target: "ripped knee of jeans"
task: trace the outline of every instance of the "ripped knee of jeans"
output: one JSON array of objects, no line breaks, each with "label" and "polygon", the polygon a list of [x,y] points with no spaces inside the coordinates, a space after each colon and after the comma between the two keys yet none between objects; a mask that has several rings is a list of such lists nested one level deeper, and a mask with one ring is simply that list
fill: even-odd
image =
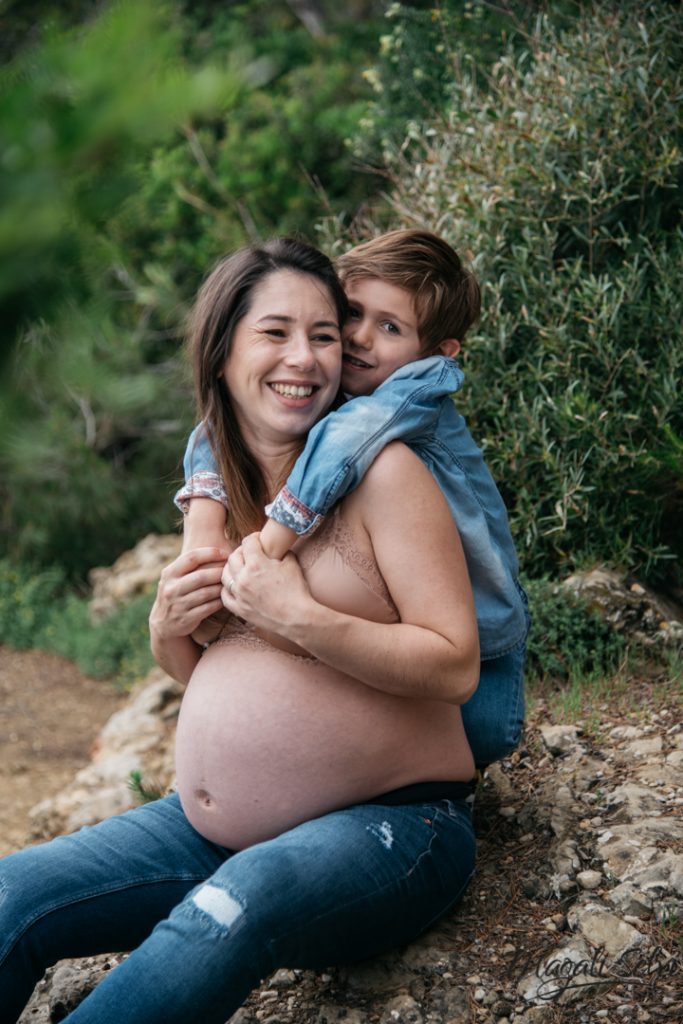
[{"label": "ripped knee of jeans", "polygon": [[200,886],[189,898],[189,904],[206,918],[212,928],[222,934],[227,934],[234,931],[243,918],[246,910],[246,903],[241,897],[215,884],[208,882]]}]

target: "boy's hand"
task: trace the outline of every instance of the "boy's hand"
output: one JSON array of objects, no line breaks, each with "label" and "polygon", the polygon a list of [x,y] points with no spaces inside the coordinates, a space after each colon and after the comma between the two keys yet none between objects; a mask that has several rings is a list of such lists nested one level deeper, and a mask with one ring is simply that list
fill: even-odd
[{"label": "boy's hand", "polygon": [[288,527],[281,524],[275,520],[269,518],[258,536],[263,551],[268,558],[275,559],[283,559],[298,538],[296,532]]},{"label": "boy's hand", "polygon": [[313,599],[296,557],[289,553],[282,561],[268,558],[263,551],[257,533],[245,538],[240,547],[230,555],[223,573],[223,587],[221,595],[224,606],[231,612],[257,627],[286,637],[290,626],[306,618],[306,611]]}]

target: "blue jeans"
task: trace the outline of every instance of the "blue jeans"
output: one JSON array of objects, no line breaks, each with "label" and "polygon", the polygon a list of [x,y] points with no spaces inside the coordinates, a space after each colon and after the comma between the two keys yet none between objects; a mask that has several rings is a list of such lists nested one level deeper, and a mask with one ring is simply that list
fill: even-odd
[{"label": "blue jeans", "polygon": [[465,730],[477,767],[482,768],[510,754],[519,744],[523,730],[525,707],[524,684],[524,667],[527,641],[522,641],[506,654],[499,657],[481,662],[480,680],[474,695],[461,709]]},{"label": "blue jeans", "polygon": [[236,853],[203,839],[189,824],[175,795],[42,845],[27,848],[0,861],[0,1023],[9,1024],[17,1019],[45,969],[59,959],[113,951],[134,950],[65,1020],[70,1024],[223,1024],[261,979],[280,967],[317,968],[365,958],[416,938],[461,897],[473,872],[475,846],[470,811],[464,800],[405,805],[360,804],[311,820],[271,840]]}]

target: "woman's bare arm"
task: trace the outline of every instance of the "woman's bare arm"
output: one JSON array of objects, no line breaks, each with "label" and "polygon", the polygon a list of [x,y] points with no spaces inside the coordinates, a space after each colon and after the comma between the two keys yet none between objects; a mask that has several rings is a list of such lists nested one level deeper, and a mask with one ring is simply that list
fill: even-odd
[{"label": "woman's bare arm", "polygon": [[397,695],[464,703],[473,694],[479,678],[479,650],[473,599],[460,539],[447,505],[429,470],[402,444],[390,444],[376,460],[353,497],[374,549],[378,565],[402,619],[398,624],[372,622],[328,608],[313,598],[293,555],[280,563],[267,560],[255,536],[246,539],[238,553],[230,558],[223,578],[236,577],[232,595],[222,592],[226,607],[261,628],[274,632],[298,644],[323,661],[372,686]]}]

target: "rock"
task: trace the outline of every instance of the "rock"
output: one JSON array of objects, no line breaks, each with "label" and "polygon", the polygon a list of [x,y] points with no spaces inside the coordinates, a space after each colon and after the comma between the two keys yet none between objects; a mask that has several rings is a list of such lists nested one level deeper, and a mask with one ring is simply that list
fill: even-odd
[{"label": "rock", "polygon": [[643,817],[653,813],[657,814],[661,813],[661,806],[656,795],[651,789],[631,783],[625,783],[612,791],[607,798],[607,809],[611,812],[610,819],[617,822],[630,821],[637,817]]},{"label": "rock", "polygon": [[683,642],[683,614],[679,606],[663,598],[640,584],[629,586],[625,579],[615,572],[604,569],[596,569],[588,572],[577,573],[565,580],[563,586],[587,600],[590,606],[618,631],[624,633],[646,645],[679,647]]},{"label": "rock", "polygon": [[581,861],[577,851],[577,841],[569,839],[557,844],[556,844],[550,856],[550,863],[553,869],[559,876],[570,877],[574,876],[581,866]]},{"label": "rock", "polygon": [[391,1000],[386,1006],[380,1020],[380,1024],[424,1024],[424,1017],[420,1006],[413,997],[407,994],[400,994]]},{"label": "rock", "polygon": [[[367,1024],[368,1020],[367,1015],[363,1014],[358,1010],[354,1009],[350,1009],[344,1006],[332,1004],[324,1004],[319,1010],[316,1017],[311,1019],[311,1024]],[[234,1017],[230,1019],[230,1024],[234,1023]]]},{"label": "rock", "polygon": [[635,757],[639,758],[647,755],[661,753],[663,744],[661,735],[656,737],[639,739],[633,740],[626,745],[625,752],[626,756]]},{"label": "rock", "polygon": [[599,903],[591,903],[575,905],[567,914],[567,920],[570,928],[588,941],[593,948],[602,948],[611,959],[617,960],[628,951],[641,944],[645,936],[615,914],[607,910]]},{"label": "rock", "polygon": [[567,753],[576,748],[578,744],[579,729],[573,725],[553,725],[551,726],[542,726],[540,730],[542,740],[549,752],[555,756]]},{"label": "rock", "polygon": [[95,740],[92,761],[75,776],[72,784],[56,796],[36,805],[29,814],[31,838],[44,839],[90,825],[136,806],[138,801],[130,787],[131,772],[138,772],[157,790],[165,792],[173,780],[175,723],[184,687],[155,667],[133,691],[122,709],[112,716]]},{"label": "rock", "polygon": [[683,896],[683,855],[677,854],[671,850],[663,852],[655,847],[655,853],[646,864],[636,858],[628,874],[628,880],[648,897],[660,899],[670,895]]},{"label": "rock", "polygon": [[619,726],[610,730],[609,734],[611,738],[618,741],[623,740],[641,738],[644,734],[643,729],[633,726]]},{"label": "rock", "polygon": [[182,537],[178,535],[150,535],[141,540],[132,550],[121,555],[111,567],[92,569],[89,574],[89,580],[93,589],[93,594],[89,607],[92,623],[100,622],[113,612],[118,605],[126,603],[157,583],[162,569],[179,555],[182,547]]},{"label": "rock", "polygon": [[450,985],[446,987],[439,987],[432,992],[432,1012],[437,1014],[437,1018],[440,1024],[470,1024],[470,1015],[468,990],[463,986],[454,986]]},{"label": "rock", "polygon": [[642,919],[649,917],[652,911],[653,903],[652,898],[646,895],[629,882],[623,882],[607,893],[606,900],[620,914]]},{"label": "rock", "polygon": [[[593,961],[591,949],[582,938],[573,937],[570,941],[559,947],[534,970],[523,977],[517,985],[518,994],[527,1002],[537,1004],[539,1010],[550,1010],[549,1002],[565,1005],[578,999],[584,999],[590,990],[594,992],[605,984],[598,979],[592,981],[591,966]],[[527,1020],[537,1019],[527,1016],[529,1010],[522,1019]]]},{"label": "rock", "polygon": [[593,890],[599,888],[601,884],[603,884],[605,880],[601,872],[592,870],[585,870],[577,874],[576,880],[580,887],[585,890]]},{"label": "rock", "polygon": [[271,976],[268,983],[270,988],[281,989],[285,989],[290,987],[298,982],[298,977],[295,971],[290,969],[280,969]]},{"label": "rock", "polygon": [[404,963],[398,954],[389,954],[372,960],[346,966],[340,969],[340,980],[350,991],[367,994],[390,993],[406,986],[406,972]]}]

